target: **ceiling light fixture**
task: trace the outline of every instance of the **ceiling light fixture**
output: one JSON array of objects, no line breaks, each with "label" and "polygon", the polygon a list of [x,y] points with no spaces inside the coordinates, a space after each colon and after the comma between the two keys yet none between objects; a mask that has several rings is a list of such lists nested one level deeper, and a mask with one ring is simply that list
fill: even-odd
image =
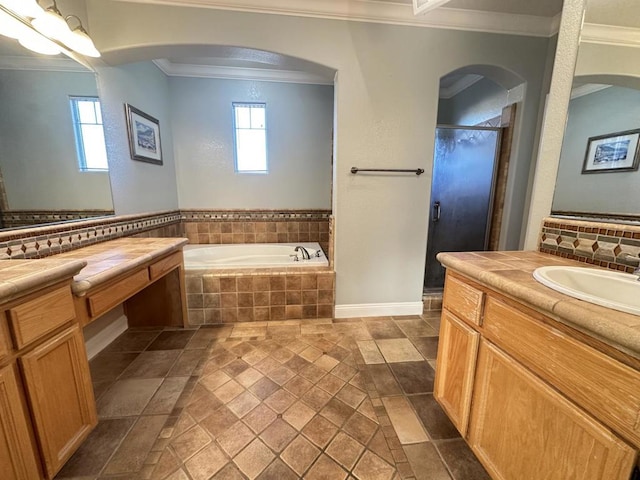
[{"label": "ceiling light fixture", "polygon": [[[56,0],[51,0],[52,4],[44,10],[36,0],[0,0],[0,34],[18,39],[19,43],[29,49],[41,54],[54,55],[64,52],[74,52],[89,57],[100,57],[100,53],[95,46],[82,24],[80,18],[75,15],[68,15],[64,17],[57,6]],[[69,24],[70,21],[74,21],[78,24],[72,29]]]},{"label": "ceiling light fixture", "polygon": [[29,34],[32,30],[29,26],[24,23],[8,13],[0,9],[0,34],[10,38],[17,39],[21,37]]},{"label": "ceiling light fixture", "polygon": [[62,52],[61,48],[55,43],[45,37],[34,31],[30,31],[29,33],[22,35],[18,38],[18,42],[24,47],[34,52],[46,55],[56,55]]},{"label": "ceiling light fixture", "polygon": [[52,5],[30,21],[34,28],[44,35],[54,39],[62,40],[65,36],[69,35],[71,31],[67,23],[58,8],[55,0],[53,0]]},{"label": "ceiling light fixture", "polygon": [[62,39],[63,43],[75,51],[83,55],[91,57],[100,57],[100,53],[96,48],[92,40],[83,26],[80,19],[74,15],[68,15],[65,19],[68,26],[70,18],[78,21],[78,25],[73,29]]},{"label": "ceiling light fixture", "polygon": [[0,4],[10,10],[20,15],[25,17],[34,18],[41,14],[42,14],[43,10],[40,6],[36,0],[0,0]]}]

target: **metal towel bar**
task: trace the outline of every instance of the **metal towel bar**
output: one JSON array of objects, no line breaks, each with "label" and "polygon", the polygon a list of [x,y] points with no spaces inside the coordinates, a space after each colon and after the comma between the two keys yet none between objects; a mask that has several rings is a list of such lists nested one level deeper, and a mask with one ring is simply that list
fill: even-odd
[{"label": "metal towel bar", "polygon": [[419,168],[417,169],[363,169],[356,167],[352,167],[350,171],[352,174],[356,174],[359,172],[395,172],[410,173],[414,173],[419,176],[424,173],[424,169]]}]

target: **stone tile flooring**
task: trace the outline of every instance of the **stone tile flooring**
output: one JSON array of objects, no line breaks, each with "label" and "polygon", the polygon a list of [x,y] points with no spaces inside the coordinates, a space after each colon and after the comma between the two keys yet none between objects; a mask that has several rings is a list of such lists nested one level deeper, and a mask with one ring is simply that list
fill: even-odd
[{"label": "stone tile flooring", "polygon": [[432,396],[439,317],[439,312],[419,316],[271,322],[208,326],[192,330],[158,329],[129,329],[90,362],[100,421],[96,429],[55,478],[91,480],[111,478],[188,480],[225,479],[343,479],[378,480],[408,478],[435,480],[472,480],[489,478]]}]

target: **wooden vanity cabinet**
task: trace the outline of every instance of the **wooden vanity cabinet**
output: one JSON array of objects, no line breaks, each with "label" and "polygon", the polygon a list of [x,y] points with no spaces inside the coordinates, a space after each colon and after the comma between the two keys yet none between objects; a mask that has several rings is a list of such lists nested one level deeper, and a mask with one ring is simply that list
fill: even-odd
[{"label": "wooden vanity cabinet", "polygon": [[36,432],[40,446],[45,470],[49,479],[54,476],[75,451],[97,423],[96,409],[83,336],[77,323],[21,357],[20,362],[25,378],[26,392],[30,402]]},{"label": "wooden vanity cabinet", "polygon": [[595,480],[629,480],[636,453],[632,448],[617,437],[613,433],[491,343],[483,339],[480,344],[473,398],[473,413],[469,428],[468,443],[492,477],[496,479]]},{"label": "wooden vanity cabinet", "polygon": [[0,368],[0,464],[2,472],[2,478],[8,480],[31,480],[41,478],[36,448],[33,440],[29,418],[29,414],[24,400],[22,386],[15,362]]},{"label": "wooden vanity cabinet", "polygon": [[[629,480],[640,446],[634,434],[640,422],[640,389],[635,389],[640,377],[639,372],[572,338],[542,321],[542,316],[503,302],[499,294],[447,271],[437,363],[434,395],[491,476],[497,480],[543,479],[548,480]],[[454,296],[446,291],[452,286],[455,291]],[[587,371],[594,366],[600,367],[591,371],[591,380]],[[598,378],[604,379],[598,392]],[[480,305],[477,315],[472,305]],[[584,401],[592,396],[598,401]],[[606,404],[598,403],[608,396]]]},{"label": "wooden vanity cabinet", "polygon": [[75,316],[73,298],[69,281],[30,293],[0,307],[0,342],[5,344],[0,351],[0,478],[33,480],[43,478],[52,479],[97,424],[97,414],[83,336]]},{"label": "wooden vanity cabinet", "polygon": [[168,326],[184,327],[188,326],[186,294],[184,287],[184,266],[182,249],[140,264],[90,288],[75,296],[75,308],[79,323],[84,327],[116,306],[123,303],[129,327]]},{"label": "wooden vanity cabinet", "polygon": [[441,319],[440,336],[437,356],[438,362],[435,379],[435,395],[453,423],[463,436],[466,435],[471,405],[471,397],[480,335],[457,318],[447,310],[443,310]]}]

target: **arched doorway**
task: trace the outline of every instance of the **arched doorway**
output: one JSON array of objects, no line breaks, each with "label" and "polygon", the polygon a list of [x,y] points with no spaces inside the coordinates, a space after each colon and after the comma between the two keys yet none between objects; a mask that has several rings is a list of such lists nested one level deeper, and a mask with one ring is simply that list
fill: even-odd
[{"label": "arched doorway", "polygon": [[431,206],[424,283],[425,292],[441,290],[444,284],[444,270],[435,256],[441,251],[467,251],[494,250],[499,247],[502,217],[515,115],[515,105],[523,96],[524,86],[519,78],[510,72],[490,66],[474,66],[457,70],[441,77],[438,116],[438,125],[436,129],[431,192]]}]

